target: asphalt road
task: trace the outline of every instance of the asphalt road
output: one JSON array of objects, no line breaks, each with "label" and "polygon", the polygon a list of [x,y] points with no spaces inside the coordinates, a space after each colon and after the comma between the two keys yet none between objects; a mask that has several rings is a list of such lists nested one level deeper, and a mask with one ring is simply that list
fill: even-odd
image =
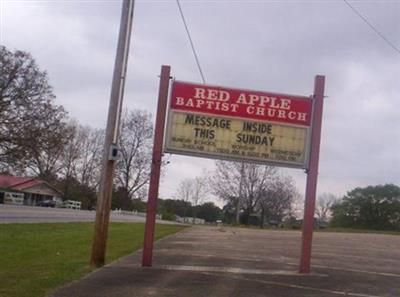
[{"label": "asphalt road", "polygon": [[[95,211],[81,210],[77,210],[58,208],[37,207],[25,206],[21,206],[0,204],[0,223],[36,223],[45,222],[49,223],[54,222],[92,222],[95,218]],[[145,217],[129,214],[121,214],[112,212],[110,218],[112,222],[145,222]],[[157,223],[161,223],[170,224],[175,222],[168,222],[170,221],[157,220]]]}]

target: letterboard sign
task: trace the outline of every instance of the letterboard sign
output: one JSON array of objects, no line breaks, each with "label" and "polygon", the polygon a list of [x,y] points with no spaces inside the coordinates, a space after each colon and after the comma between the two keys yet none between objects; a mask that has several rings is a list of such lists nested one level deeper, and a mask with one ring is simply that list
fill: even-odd
[{"label": "letterboard sign", "polygon": [[310,138],[310,126],[312,114],[312,101],[309,97],[288,95],[265,92],[244,90],[175,81],[172,84],[165,141],[165,152],[203,157],[259,163],[269,165],[302,168],[307,168]]}]

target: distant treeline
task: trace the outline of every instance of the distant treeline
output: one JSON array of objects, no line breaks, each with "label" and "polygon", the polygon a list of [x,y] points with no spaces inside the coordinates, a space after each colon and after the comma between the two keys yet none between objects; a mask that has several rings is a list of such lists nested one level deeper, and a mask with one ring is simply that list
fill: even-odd
[{"label": "distant treeline", "polygon": [[362,188],[356,188],[350,191],[340,200],[335,203],[331,206],[331,215],[330,226],[334,227],[357,228],[363,229],[382,230],[400,231],[400,187],[392,184],[369,186]]},{"label": "distant treeline", "polygon": [[[194,206],[190,202],[186,202],[182,200],[176,199],[158,199],[157,206],[157,213],[161,215],[163,219],[168,220],[175,220],[176,216],[183,217],[196,217],[204,220],[211,223],[215,222],[224,218],[224,214],[221,208],[217,206],[212,202],[207,202]],[[146,212],[146,202],[139,199],[126,200],[124,203],[121,203],[118,194],[114,193],[113,197],[112,206],[113,209],[121,209],[131,211]],[[121,197],[126,197],[122,195]]]}]

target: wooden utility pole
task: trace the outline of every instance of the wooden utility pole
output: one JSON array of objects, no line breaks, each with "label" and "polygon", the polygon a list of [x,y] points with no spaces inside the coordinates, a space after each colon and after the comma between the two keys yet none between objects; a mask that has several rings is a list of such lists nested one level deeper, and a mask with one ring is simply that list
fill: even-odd
[{"label": "wooden utility pole", "polygon": [[96,216],[93,241],[92,245],[91,264],[98,267],[104,265],[105,259],[109,220],[115,163],[117,159],[118,153],[117,143],[119,131],[121,113],[129,51],[131,33],[132,29],[134,5],[134,0],[123,0],[120,28],[113,77],[108,115],[102,163],[101,174],[100,187],[97,199]]}]

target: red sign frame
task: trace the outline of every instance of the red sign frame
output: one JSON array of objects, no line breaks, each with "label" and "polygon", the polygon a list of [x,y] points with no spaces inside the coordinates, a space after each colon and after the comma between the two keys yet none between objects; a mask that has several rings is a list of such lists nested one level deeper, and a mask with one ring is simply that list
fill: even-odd
[{"label": "red sign frame", "polygon": [[[259,114],[255,115],[258,120],[263,119],[268,121],[308,127],[311,131],[310,140],[311,148],[309,154],[308,168],[306,170],[307,175],[304,214],[302,229],[301,255],[300,259],[299,272],[305,274],[310,273],[312,241],[313,233],[315,203],[318,175],[319,156],[325,83],[325,76],[317,75],[314,82],[314,92],[311,100],[307,97],[240,90],[179,82],[173,82],[171,109],[185,111],[204,112],[204,104],[182,104],[189,101],[190,96],[196,97],[195,88],[211,88],[211,91],[199,91],[203,93],[197,95],[197,99],[217,101],[234,104],[254,106],[261,101],[261,96],[275,96],[275,100],[263,98],[265,106],[269,101],[268,107],[282,109],[291,112],[306,112],[308,116],[302,121],[298,122],[299,118],[293,118],[280,116],[266,118],[265,113],[261,119]],[[165,123],[170,75],[170,66],[162,66],[159,93],[154,141],[152,165],[147,210],[144,243],[142,261],[142,266],[147,267],[152,266],[152,257],[154,237],[155,220],[162,155]],[[234,110],[225,110],[216,108],[206,109],[207,114],[223,115],[231,117],[238,117],[249,116],[243,113],[247,108],[239,106]],[[243,102],[231,102],[234,92],[244,92]],[[183,98],[181,105],[176,101],[178,97]],[[233,92],[228,100],[225,93]],[[235,99],[239,99],[240,93]],[[192,87],[192,93],[189,92]]]}]

